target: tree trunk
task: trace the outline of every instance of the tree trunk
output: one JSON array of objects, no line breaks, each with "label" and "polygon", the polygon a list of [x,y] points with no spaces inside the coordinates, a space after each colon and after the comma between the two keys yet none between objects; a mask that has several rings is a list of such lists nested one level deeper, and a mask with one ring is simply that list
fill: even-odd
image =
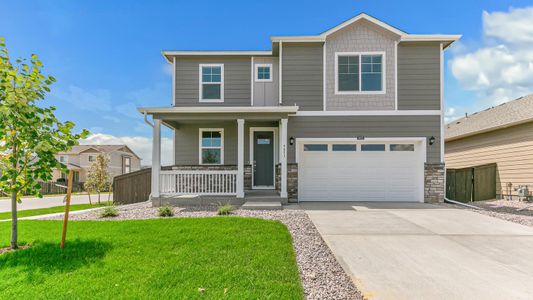
[{"label": "tree trunk", "polygon": [[90,191],[87,191],[88,194],[89,204],[92,205],[91,196]]},{"label": "tree trunk", "polygon": [[13,191],[11,195],[11,203],[12,209],[11,207],[12,213],[12,232],[11,247],[12,249],[16,249],[18,248],[18,244],[17,242],[18,238],[17,219],[17,192]]},{"label": "tree trunk", "polygon": [[100,197],[100,191],[98,191],[98,204],[100,205],[101,204]]}]

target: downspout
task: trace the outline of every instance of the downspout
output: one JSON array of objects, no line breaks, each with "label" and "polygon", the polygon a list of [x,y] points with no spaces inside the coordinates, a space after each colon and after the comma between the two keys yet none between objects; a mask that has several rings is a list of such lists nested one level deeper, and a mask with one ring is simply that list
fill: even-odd
[{"label": "downspout", "polygon": [[147,112],[145,111],[143,112],[144,118],[145,123],[146,123],[151,127],[153,128],[154,126],[154,124],[149,122],[147,118]]},{"label": "downspout", "polygon": [[457,201],[449,199],[445,197],[444,198],[444,202],[447,202],[453,204],[462,206],[473,209],[480,210],[486,210],[483,208],[479,207],[472,205],[471,205]]}]

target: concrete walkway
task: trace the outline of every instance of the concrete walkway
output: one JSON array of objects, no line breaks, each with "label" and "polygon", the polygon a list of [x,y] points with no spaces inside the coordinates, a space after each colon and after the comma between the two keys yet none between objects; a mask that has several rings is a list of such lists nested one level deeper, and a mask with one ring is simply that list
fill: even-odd
[{"label": "concrete walkway", "polygon": [[[43,208],[58,206],[64,205],[64,196],[51,196],[53,197],[33,198],[23,198],[21,203],[18,204],[18,210],[23,210]],[[89,203],[89,199],[87,194],[82,195],[73,195],[71,198],[71,204],[84,204]],[[8,199],[0,199],[0,212],[6,212],[11,211],[11,201]],[[101,194],[101,201],[104,202],[108,199],[108,194]],[[91,195],[91,199],[93,203],[97,203],[97,195]],[[110,198],[112,201],[112,194]]]},{"label": "concrete walkway", "polygon": [[337,258],[366,296],[371,299],[530,299],[533,294],[533,228],[468,211],[426,204],[358,203],[305,203],[300,206],[304,208]]}]

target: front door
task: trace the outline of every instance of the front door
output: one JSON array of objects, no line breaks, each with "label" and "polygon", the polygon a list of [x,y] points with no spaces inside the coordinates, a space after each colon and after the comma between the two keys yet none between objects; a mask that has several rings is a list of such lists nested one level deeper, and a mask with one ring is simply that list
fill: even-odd
[{"label": "front door", "polygon": [[274,143],[273,132],[269,131],[255,131],[253,136],[254,140],[253,158],[254,170],[253,183],[254,187],[274,187]]}]

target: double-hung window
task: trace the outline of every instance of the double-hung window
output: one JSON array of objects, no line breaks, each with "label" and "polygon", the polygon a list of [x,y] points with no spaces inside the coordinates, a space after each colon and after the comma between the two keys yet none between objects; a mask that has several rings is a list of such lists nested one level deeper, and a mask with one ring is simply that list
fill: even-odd
[{"label": "double-hung window", "polygon": [[224,64],[200,64],[199,70],[200,76],[199,80],[200,84],[199,88],[200,102],[223,102],[224,98]]},{"label": "double-hung window", "polygon": [[385,53],[381,52],[371,52],[369,53],[336,53],[336,75],[335,73],[336,83],[335,89],[336,94],[385,93]]},{"label": "double-hung window", "polygon": [[256,64],[255,67],[255,81],[258,82],[271,82],[272,80],[272,64]]},{"label": "double-hung window", "polygon": [[224,150],[224,133],[223,129],[219,128],[215,129],[209,128],[201,128],[200,131],[200,149],[199,158],[200,164],[223,164]]}]

